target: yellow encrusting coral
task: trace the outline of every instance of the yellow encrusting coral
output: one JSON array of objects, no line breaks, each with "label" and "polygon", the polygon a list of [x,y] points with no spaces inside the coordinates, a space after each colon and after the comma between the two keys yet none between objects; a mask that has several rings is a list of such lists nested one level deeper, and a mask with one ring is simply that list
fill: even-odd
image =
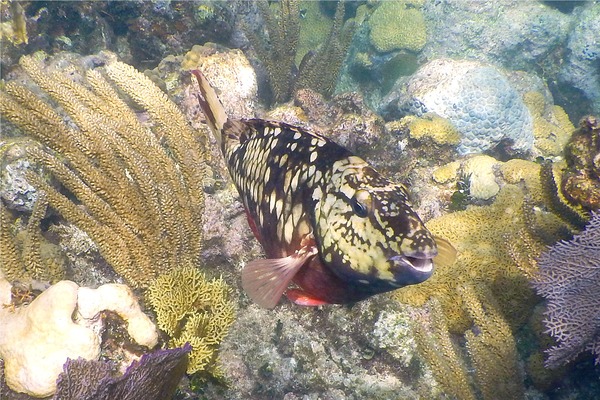
[{"label": "yellow encrusting coral", "polygon": [[174,269],[170,272],[159,277],[150,284],[147,295],[150,302],[156,313],[159,328],[167,333],[171,338],[169,345],[173,347],[179,347],[189,342],[193,349],[190,355],[190,361],[187,372],[191,373],[207,370],[214,375],[220,374],[216,362],[216,353],[219,344],[224,338],[234,319],[235,311],[234,304],[230,297],[231,291],[229,287],[221,278],[209,280],[196,268],[188,266]]},{"label": "yellow encrusting coral", "polygon": [[[545,156],[560,156],[572,132],[575,128],[569,119],[565,111],[559,106],[548,106],[543,95],[538,92],[531,91],[524,94],[523,99],[529,110],[533,120],[534,146]],[[549,108],[548,112],[545,108]]]},{"label": "yellow encrusting coral", "polygon": [[[44,70],[43,63],[44,53],[20,58],[20,65],[45,94],[39,97],[24,86],[9,81],[0,96],[1,116],[43,144],[46,148],[31,146],[28,154],[55,177],[78,201],[67,197],[36,173],[30,172],[26,178],[39,190],[45,192],[50,206],[66,219],[84,231],[97,243],[101,254],[115,270],[133,286],[144,287],[154,278],[177,265],[198,262],[202,242],[201,219],[203,204],[204,148],[177,107],[145,76],[126,64],[116,61],[109,56],[104,68],[88,69],[69,63],[62,72]],[[144,122],[126,101],[134,101],[136,108],[150,117]],[[47,97],[51,98],[59,107],[50,102]]]},{"label": "yellow encrusting coral", "polygon": [[410,116],[404,118],[409,118],[409,134],[411,138],[421,141],[428,139],[432,140],[435,144],[442,145],[455,145],[459,143],[460,139],[460,135],[458,131],[450,121],[435,114],[426,114],[421,117],[414,117]]}]

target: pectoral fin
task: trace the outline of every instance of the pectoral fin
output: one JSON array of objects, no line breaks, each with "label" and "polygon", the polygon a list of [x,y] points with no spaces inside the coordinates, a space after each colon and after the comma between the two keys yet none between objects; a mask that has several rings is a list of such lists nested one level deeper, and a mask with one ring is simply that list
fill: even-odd
[{"label": "pectoral fin", "polygon": [[450,242],[438,236],[433,236],[438,250],[438,254],[433,259],[434,265],[452,265],[456,261],[457,251]]},{"label": "pectoral fin", "polygon": [[312,246],[308,248],[304,248],[292,255],[283,258],[273,259],[265,259],[255,260],[247,264],[242,271],[242,286],[250,298],[260,306],[266,308],[274,308],[277,303],[293,278],[303,265],[312,257],[318,253],[316,247]]}]

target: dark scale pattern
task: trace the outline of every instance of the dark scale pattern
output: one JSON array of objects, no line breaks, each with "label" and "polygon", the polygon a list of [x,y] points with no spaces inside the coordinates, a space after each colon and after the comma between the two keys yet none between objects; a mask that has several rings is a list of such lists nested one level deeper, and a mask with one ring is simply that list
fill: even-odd
[{"label": "dark scale pattern", "polygon": [[311,211],[315,204],[313,194],[316,187],[323,187],[325,181],[329,179],[332,163],[350,155],[349,151],[325,138],[282,123],[254,119],[243,121],[243,125],[236,125],[229,129],[225,125],[225,130],[232,134],[227,136],[232,139],[223,142],[225,154],[231,174],[248,212],[255,225],[268,257],[279,257],[291,254],[299,248],[302,237],[310,232],[314,215]]}]

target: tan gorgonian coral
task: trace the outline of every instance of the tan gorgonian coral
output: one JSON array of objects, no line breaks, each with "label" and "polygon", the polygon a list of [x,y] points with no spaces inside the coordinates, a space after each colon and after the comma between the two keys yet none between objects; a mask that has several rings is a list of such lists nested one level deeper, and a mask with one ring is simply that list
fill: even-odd
[{"label": "tan gorgonian coral", "polygon": [[44,94],[39,96],[16,82],[8,82],[0,95],[0,111],[3,118],[46,146],[42,148],[31,147],[29,154],[59,181],[69,194],[52,186],[38,174],[30,173],[27,178],[40,190],[46,193],[49,205],[66,219],[86,232],[97,244],[102,255],[111,266],[133,286],[144,287],[153,279],[177,265],[197,263],[202,242],[201,217],[204,204],[202,185],[204,174],[204,148],[176,106],[145,76],[126,64],[109,59],[105,66],[80,73],[75,65],[68,65],[60,71],[45,69],[39,55],[23,57],[19,63]]}]

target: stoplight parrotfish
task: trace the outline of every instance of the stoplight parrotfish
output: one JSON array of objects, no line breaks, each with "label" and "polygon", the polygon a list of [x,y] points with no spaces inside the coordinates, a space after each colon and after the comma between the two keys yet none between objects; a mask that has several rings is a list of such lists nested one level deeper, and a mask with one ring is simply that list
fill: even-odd
[{"label": "stoplight parrotfish", "polygon": [[249,262],[242,270],[242,286],[250,298],[262,307],[273,309],[284,293],[291,301],[301,305],[341,304],[359,301],[374,295],[425,281],[433,274],[434,262],[453,263],[456,253],[451,244],[442,239],[433,237],[409,203],[407,188],[383,177],[365,161],[348,150],[323,136],[285,123],[260,119],[229,119],[212,86],[200,71],[192,71],[199,83],[198,99],[208,125],[220,146],[232,178],[242,199],[252,231],[264,249],[267,258]]}]

